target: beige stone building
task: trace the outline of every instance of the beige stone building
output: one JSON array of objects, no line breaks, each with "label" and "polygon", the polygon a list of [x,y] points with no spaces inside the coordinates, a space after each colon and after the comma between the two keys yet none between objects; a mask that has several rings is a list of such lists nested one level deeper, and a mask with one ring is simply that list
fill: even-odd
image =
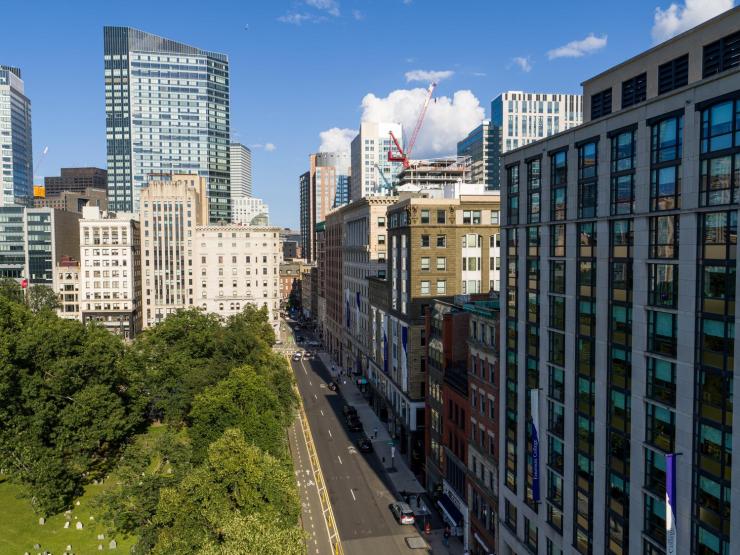
[{"label": "beige stone building", "polygon": [[80,221],[80,317],[83,322],[94,321],[130,340],[142,330],[141,251],[141,243],[139,223],[130,212],[117,214],[102,212],[95,206],[83,207],[83,217]]},{"label": "beige stone building", "polygon": [[194,265],[193,240],[196,226],[208,224],[208,205],[206,179],[197,175],[157,175],[141,192],[140,204],[142,239],[142,262],[143,324],[146,328],[162,320],[171,313],[194,305]]},{"label": "beige stone building", "polygon": [[62,191],[56,194],[52,194],[45,197],[34,199],[34,208],[40,208],[47,207],[77,213],[82,213],[83,206],[96,206],[103,210],[107,210],[107,193],[105,190],[89,187],[82,191]]},{"label": "beige stone building", "polygon": [[270,322],[277,333],[280,303],[279,271],[282,260],[282,249],[279,236],[279,228],[232,225],[219,226],[213,225],[202,225],[195,228],[194,255],[194,302],[197,307],[225,318],[240,312],[248,305],[268,308]]},{"label": "beige stone building", "polygon": [[55,268],[53,284],[53,288],[58,296],[59,306],[56,313],[62,318],[80,320],[80,305],[79,301],[80,283],[80,262],[64,255],[61,260],[55,264]]}]

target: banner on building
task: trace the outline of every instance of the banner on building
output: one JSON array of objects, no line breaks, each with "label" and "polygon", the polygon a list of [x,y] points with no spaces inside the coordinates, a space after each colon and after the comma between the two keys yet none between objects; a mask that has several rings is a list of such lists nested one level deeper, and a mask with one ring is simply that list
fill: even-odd
[{"label": "banner on building", "polygon": [[531,413],[532,420],[531,429],[532,466],[532,491],[533,499],[536,503],[540,501],[539,441],[539,389],[530,389]]},{"label": "banner on building", "polygon": [[676,467],[675,469],[676,454],[666,454],[666,517],[665,521],[666,525],[666,555],[676,555],[676,523],[675,519],[676,513]]}]

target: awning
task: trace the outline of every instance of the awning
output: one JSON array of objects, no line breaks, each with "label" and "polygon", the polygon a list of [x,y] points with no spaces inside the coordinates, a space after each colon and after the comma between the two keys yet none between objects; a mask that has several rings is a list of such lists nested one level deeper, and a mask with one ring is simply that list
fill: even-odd
[{"label": "awning", "polygon": [[486,553],[492,553],[483,540],[476,531],[475,533],[474,531],[474,537],[478,543],[483,549]]},{"label": "awning", "polygon": [[437,502],[438,505],[442,510],[446,522],[451,526],[458,527],[462,525],[463,521],[463,516],[459,510],[449,498],[446,494],[443,494]]}]

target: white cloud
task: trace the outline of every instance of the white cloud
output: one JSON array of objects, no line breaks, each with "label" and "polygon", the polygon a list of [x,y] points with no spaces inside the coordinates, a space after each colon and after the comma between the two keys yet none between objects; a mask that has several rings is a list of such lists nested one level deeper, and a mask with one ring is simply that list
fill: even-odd
[{"label": "white cloud", "polygon": [[346,151],[350,149],[351,142],[357,134],[359,132],[354,129],[334,127],[330,129],[320,132],[319,136],[321,140],[321,144],[319,148],[319,152],[325,152]]},{"label": "white cloud", "polygon": [[413,70],[405,73],[406,82],[422,81],[427,82],[437,82],[449,78],[454,75],[454,71],[448,70],[439,71],[419,70]]},{"label": "white cloud", "polygon": [[652,38],[655,43],[662,42],[707,20],[719,14],[732,8],[735,0],[686,0],[683,6],[673,2],[665,11],[659,7],[655,7],[654,22],[652,29]]},{"label": "white cloud", "polygon": [[531,62],[529,56],[525,57],[518,57],[512,58],[512,62],[520,68],[523,72],[528,73],[530,72],[532,68]]},{"label": "white cloud", "polygon": [[[452,98],[445,96],[434,98],[430,104],[417,142],[412,153],[412,158],[420,158],[455,154],[457,142],[463,138],[485,118],[485,110],[470,90],[461,90],[454,93]],[[419,113],[427,94],[427,90],[422,88],[396,90],[384,97],[378,97],[371,93],[366,95],[362,101],[363,114],[362,121],[386,122],[401,122],[405,133],[411,133],[418,119]]]},{"label": "white cloud", "polygon": [[315,8],[319,10],[324,11],[330,15],[337,17],[340,15],[339,5],[336,0],[305,0],[306,5]]},{"label": "white cloud", "polygon": [[269,143],[266,143],[264,147],[266,152],[272,152],[276,150],[276,145],[268,142]]},{"label": "white cloud", "polygon": [[547,55],[550,60],[558,58],[576,58],[593,53],[603,48],[607,45],[607,34],[597,38],[592,32],[585,39],[570,42],[565,45],[548,51]]},{"label": "white cloud", "polygon": [[365,17],[364,13],[359,10],[354,9],[356,10],[352,10],[352,15],[355,20],[359,21],[365,18]]},{"label": "white cloud", "polygon": [[269,143],[259,143],[251,144],[250,143],[249,148],[254,150],[257,149],[263,149],[268,152],[271,152],[276,150],[276,145],[268,142]]},{"label": "white cloud", "polygon": [[314,15],[306,13],[291,12],[277,18],[277,20],[283,23],[291,24],[296,25],[301,25],[306,22],[311,22],[316,23],[324,20],[324,17],[318,17]]}]

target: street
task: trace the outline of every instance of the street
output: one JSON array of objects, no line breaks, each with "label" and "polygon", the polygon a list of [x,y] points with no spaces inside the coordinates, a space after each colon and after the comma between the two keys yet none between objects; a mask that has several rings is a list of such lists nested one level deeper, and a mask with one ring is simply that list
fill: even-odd
[{"label": "street", "polygon": [[345,553],[349,555],[366,555],[408,553],[412,551],[405,545],[404,537],[419,535],[415,527],[398,525],[387,506],[396,500],[389,486],[384,480],[384,471],[374,454],[363,454],[358,451],[356,443],[363,433],[351,433],[346,430],[342,413],[343,400],[340,394],[329,390],[326,385],[329,380],[329,372],[320,360],[301,360],[292,362],[299,390],[302,397],[331,501]]}]

